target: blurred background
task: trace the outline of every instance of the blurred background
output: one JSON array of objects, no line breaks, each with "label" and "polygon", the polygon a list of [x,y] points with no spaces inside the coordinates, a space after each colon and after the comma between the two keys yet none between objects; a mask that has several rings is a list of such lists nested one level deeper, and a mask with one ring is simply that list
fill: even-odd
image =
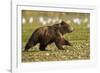
[{"label": "blurred background", "polygon": [[48,11],[50,12],[46,11],[47,12],[43,11],[38,11],[26,10],[22,10],[22,24],[32,24],[36,23],[40,25],[51,25],[57,23],[58,23],[62,20],[66,21],[70,24],[76,24],[77,25],[84,24],[88,25],[86,26],[89,27],[89,19],[90,21],[89,17],[90,19],[89,15],[90,17],[89,13],[81,13],[67,12],[63,13],[65,12],[52,12]]}]

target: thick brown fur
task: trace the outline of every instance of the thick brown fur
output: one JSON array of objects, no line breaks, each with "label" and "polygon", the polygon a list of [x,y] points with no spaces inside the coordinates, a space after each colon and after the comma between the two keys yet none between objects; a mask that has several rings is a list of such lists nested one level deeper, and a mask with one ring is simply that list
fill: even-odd
[{"label": "thick brown fur", "polygon": [[63,50],[63,47],[61,46],[66,45],[72,45],[68,42],[70,41],[65,40],[63,37],[64,34],[72,32],[73,30],[70,25],[66,23],[63,21],[61,23],[52,25],[53,26],[47,26],[41,27],[35,30],[32,34],[27,43],[25,47],[25,51],[28,51],[28,49],[34,46],[38,43],[40,44],[39,50],[40,49],[42,51],[44,51],[48,44],[50,44],[54,42],[55,44],[58,48],[59,49]]}]

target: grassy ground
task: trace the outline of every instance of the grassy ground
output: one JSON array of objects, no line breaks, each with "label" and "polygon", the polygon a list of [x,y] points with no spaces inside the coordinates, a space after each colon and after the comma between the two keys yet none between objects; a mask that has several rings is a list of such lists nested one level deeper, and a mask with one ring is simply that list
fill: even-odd
[{"label": "grassy ground", "polygon": [[[65,35],[64,36],[65,39],[70,41],[71,42],[73,46],[63,46],[65,50],[58,50],[54,43],[50,45],[46,48],[48,51],[40,51],[39,48],[39,44],[29,50],[29,52],[22,52],[22,62],[30,62],[45,61],[58,61],[73,60],[83,60],[90,59],[90,44],[89,46],[90,42],[89,37],[90,32],[89,31],[89,27],[88,29],[86,24],[77,25],[73,24],[72,25],[73,29],[74,27],[74,32],[70,33],[68,33]],[[26,24],[22,25],[22,30],[23,28],[22,35],[22,44],[23,48],[21,49],[24,49],[24,47],[29,38],[32,33],[36,28],[40,27],[40,25],[36,25],[35,23],[32,25]]]}]

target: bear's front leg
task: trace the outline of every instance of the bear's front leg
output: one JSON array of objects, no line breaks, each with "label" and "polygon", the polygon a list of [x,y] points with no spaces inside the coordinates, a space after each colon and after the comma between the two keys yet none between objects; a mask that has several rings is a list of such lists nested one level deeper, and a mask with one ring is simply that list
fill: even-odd
[{"label": "bear's front leg", "polygon": [[59,42],[55,42],[55,46],[56,45],[58,49],[63,50],[65,49],[63,48],[61,43]]},{"label": "bear's front leg", "polygon": [[72,46],[72,44],[68,41],[64,39],[63,40],[63,45],[67,45]]}]

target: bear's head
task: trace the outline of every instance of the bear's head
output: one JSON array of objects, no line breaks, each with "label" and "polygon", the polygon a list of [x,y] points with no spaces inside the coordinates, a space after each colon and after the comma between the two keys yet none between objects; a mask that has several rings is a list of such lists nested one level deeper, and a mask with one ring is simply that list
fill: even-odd
[{"label": "bear's head", "polygon": [[63,34],[67,33],[71,33],[73,30],[72,26],[67,23],[63,21],[60,23],[59,24],[59,31]]},{"label": "bear's head", "polygon": [[72,26],[65,22],[66,21],[62,21],[58,24],[54,24],[53,27],[56,29],[54,30],[58,30],[62,35],[67,33],[71,33],[73,30]]}]

